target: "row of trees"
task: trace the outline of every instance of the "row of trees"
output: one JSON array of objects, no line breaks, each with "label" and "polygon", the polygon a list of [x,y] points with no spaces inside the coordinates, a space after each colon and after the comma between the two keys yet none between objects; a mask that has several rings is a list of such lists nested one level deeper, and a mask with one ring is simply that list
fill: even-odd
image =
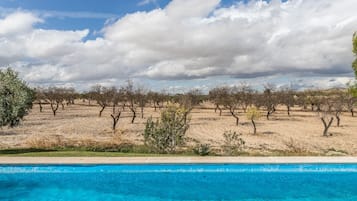
[{"label": "row of trees", "polygon": [[50,104],[54,117],[61,104],[63,110],[66,105],[74,104],[74,99],[81,99],[91,105],[95,105],[99,106],[98,116],[101,117],[103,112],[106,108],[110,108],[114,131],[116,128],[122,113],[126,110],[132,114],[130,123],[134,123],[137,116],[144,118],[144,111],[146,107],[152,107],[156,110],[165,107],[170,103],[175,103],[182,108],[184,116],[184,121],[187,121],[190,113],[194,107],[199,105],[203,102],[209,102],[213,103],[215,112],[219,111],[219,116],[224,111],[229,113],[235,120],[237,126],[242,115],[246,115],[254,127],[254,134],[256,130],[255,122],[261,115],[264,111],[267,121],[276,111],[278,106],[285,106],[287,115],[291,116],[291,107],[298,106],[304,110],[316,112],[325,126],[326,132],[335,118],[337,121],[337,126],[340,126],[340,116],[342,112],[350,112],[354,117],[354,107],[357,101],[357,91],[355,86],[349,86],[347,90],[343,89],[327,90],[317,90],[295,91],[289,88],[284,88],[278,89],[270,84],[266,85],[263,92],[259,92],[244,84],[233,87],[216,87],[209,91],[208,95],[205,95],[198,90],[193,90],[184,94],[178,94],[172,95],[165,93],[153,92],[139,86],[135,86],[130,80],[127,84],[121,87],[106,87],[99,85],[93,86],[89,92],[81,93],[76,93],[74,89],[70,88],[60,88],[52,87],[45,89],[36,89],[36,102],[40,107],[41,112],[43,104]]}]

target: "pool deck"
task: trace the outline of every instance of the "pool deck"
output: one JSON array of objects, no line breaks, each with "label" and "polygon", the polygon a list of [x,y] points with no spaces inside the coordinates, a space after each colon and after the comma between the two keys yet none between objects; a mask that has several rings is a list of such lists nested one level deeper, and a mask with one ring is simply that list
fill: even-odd
[{"label": "pool deck", "polygon": [[5,165],[28,164],[185,164],[189,163],[198,164],[208,164],[212,163],[227,164],[231,163],[244,164],[259,164],[266,163],[271,164],[275,164],[308,163],[357,163],[357,157],[0,157],[0,164]]}]

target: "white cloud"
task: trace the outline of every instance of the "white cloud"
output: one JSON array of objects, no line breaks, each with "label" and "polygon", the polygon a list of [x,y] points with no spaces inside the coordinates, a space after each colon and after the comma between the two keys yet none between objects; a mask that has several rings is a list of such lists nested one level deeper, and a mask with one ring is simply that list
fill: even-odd
[{"label": "white cloud", "polygon": [[269,2],[263,1],[251,1],[247,4],[237,3],[229,7],[220,7],[220,0],[173,0],[163,9],[159,8],[148,12],[138,12],[129,14],[102,28],[103,36],[94,40],[83,41],[90,30],[67,31],[38,29],[33,25],[45,21],[34,14],[18,11],[0,19],[0,66],[10,65],[16,67],[23,73],[25,78],[33,82],[80,82],[97,80],[122,79],[129,77],[144,77],[152,79],[194,79],[220,75],[239,77],[253,77],[286,73],[338,75],[351,72],[351,35],[357,28],[356,0],[290,0],[284,3],[277,0]]},{"label": "white cloud", "polygon": [[3,36],[8,36],[15,34],[23,34],[32,29],[33,24],[43,21],[41,19],[35,16],[30,13],[22,12],[15,12],[2,19],[0,19],[0,36],[5,37]]}]

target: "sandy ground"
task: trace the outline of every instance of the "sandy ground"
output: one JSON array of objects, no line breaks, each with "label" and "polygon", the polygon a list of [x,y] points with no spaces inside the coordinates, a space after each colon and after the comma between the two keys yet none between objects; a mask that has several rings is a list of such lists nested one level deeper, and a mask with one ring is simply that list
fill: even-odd
[{"label": "sandy ground", "polygon": [[[341,126],[337,127],[335,121],[330,129],[331,137],[322,137],[323,125],[316,113],[302,111],[298,108],[294,108],[289,117],[283,107],[280,107],[277,112],[272,115],[270,120],[266,120],[264,116],[257,122],[258,135],[252,135],[253,131],[251,123],[246,118],[244,113],[239,113],[240,119],[239,127],[235,125],[235,119],[225,110],[221,116],[212,109],[206,107],[213,107],[206,104],[204,108],[194,109],[191,113],[191,120],[189,129],[187,135],[191,140],[191,142],[197,141],[211,144],[213,148],[221,145],[223,141],[223,132],[230,130],[235,131],[243,134],[242,137],[246,142],[246,146],[245,150],[249,152],[260,153],[291,150],[288,144],[293,144],[294,148],[315,154],[330,155],[346,155],[357,156],[357,117],[352,118],[348,112],[341,115]],[[111,108],[105,109],[101,118],[98,115],[100,109],[98,106],[78,105],[71,105],[65,108],[65,110],[59,109],[56,118],[52,114],[49,105],[44,106],[44,110],[41,114],[37,105],[36,104],[30,114],[26,117],[20,126],[15,128],[2,128],[0,131],[0,149],[20,147],[28,147],[28,143],[30,139],[43,137],[52,138],[60,137],[66,140],[84,140],[89,139],[102,142],[113,140],[113,134],[111,129],[112,121],[110,114]],[[128,109],[123,113],[118,126],[118,130],[122,131],[121,140],[129,141],[138,144],[142,143],[142,135],[147,117],[152,116],[155,118],[159,116],[159,110],[155,112],[153,108],[145,108],[145,118],[137,117],[136,122],[131,124],[131,114]]]}]

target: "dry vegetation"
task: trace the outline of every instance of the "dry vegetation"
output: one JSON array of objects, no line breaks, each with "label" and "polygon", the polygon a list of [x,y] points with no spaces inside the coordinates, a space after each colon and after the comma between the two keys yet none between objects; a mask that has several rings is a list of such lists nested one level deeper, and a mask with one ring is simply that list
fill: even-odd
[{"label": "dry vegetation", "polygon": [[[256,120],[257,134],[253,135],[252,123],[244,114],[243,109],[234,111],[240,118],[238,127],[229,109],[222,109],[222,116],[215,112],[215,104],[204,102],[190,110],[190,126],[187,132],[188,141],[187,146],[193,146],[197,143],[210,144],[212,150],[218,150],[224,141],[223,133],[230,130],[242,133],[242,138],[245,142],[244,152],[253,155],[276,155],[280,154],[303,155],[357,155],[357,117],[351,117],[350,113],[343,112],[340,116],[343,120],[338,128],[335,121],[328,132],[333,136],[322,137],[323,126],[318,113],[309,111],[296,106],[290,108],[290,117],[287,113],[286,108],[282,105],[277,106],[273,114],[270,114],[269,119],[263,118]],[[103,112],[102,117],[97,117],[100,107],[93,101],[88,106],[88,101],[76,100],[76,104],[71,104],[59,109],[54,117],[50,104],[42,104],[43,112],[40,112],[39,105],[35,105],[31,112],[24,120],[20,126],[15,128],[1,128],[0,133],[0,149],[32,147],[30,148],[78,147],[114,147],[123,144],[143,144],[142,134],[148,117],[158,118],[160,114],[160,109],[148,106],[144,108],[145,112],[144,118],[139,117],[132,123],[132,111],[128,108],[123,109],[119,120],[116,133],[112,132],[112,107],[108,106]]]}]

